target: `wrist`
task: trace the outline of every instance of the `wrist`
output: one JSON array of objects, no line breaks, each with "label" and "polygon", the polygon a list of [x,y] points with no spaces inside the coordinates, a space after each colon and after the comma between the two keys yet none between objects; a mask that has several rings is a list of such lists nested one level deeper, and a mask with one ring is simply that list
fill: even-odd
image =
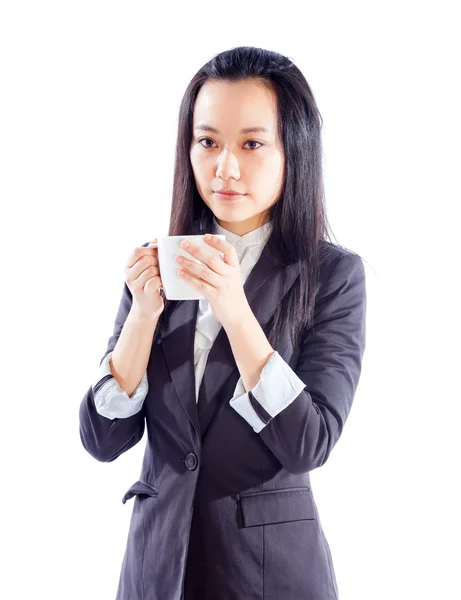
[{"label": "wrist", "polygon": [[132,305],[128,316],[131,321],[136,323],[139,322],[145,324],[149,323],[156,324],[162,311],[161,310],[154,313],[143,313],[136,305]]},{"label": "wrist", "polygon": [[242,304],[241,309],[230,317],[231,318],[226,319],[226,323],[222,324],[225,329],[231,328],[240,330],[246,327],[256,319],[250,307],[245,296],[245,300]]}]

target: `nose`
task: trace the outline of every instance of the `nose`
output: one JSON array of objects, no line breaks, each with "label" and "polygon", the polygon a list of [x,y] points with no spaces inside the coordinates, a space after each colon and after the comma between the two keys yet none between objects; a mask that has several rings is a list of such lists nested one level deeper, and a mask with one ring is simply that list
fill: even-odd
[{"label": "nose", "polygon": [[216,172],[216,176],[226,180],[230,177],[236,179],[240,179],[240,171],[238,161],[234,154],[224,149],[218,158],[218,163]]}]

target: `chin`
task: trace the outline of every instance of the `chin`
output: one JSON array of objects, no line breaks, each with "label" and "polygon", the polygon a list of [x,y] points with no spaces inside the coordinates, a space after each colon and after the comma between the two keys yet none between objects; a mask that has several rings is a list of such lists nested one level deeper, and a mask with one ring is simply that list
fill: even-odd
[{"label": "chin", "polygon": [[228,209],[230,210],[219,210],[214,213],[215,217],[224,221],[231,223],[236,223],[240,222],[245,221],[251,218],[251,216],[247,216],[243,215],[236,210]]}]

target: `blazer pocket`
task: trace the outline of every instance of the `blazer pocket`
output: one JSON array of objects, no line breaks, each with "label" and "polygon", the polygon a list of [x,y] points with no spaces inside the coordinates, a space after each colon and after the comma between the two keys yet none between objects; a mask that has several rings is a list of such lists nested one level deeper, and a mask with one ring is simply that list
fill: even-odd
[{"label": "blazer pocket", "polygon": [[315,514],[312,496],[309,487],[301,487],[297,488],[286,488],[286,489],[240,494],[238,498],[240,502],[244,527],[248,527],[260,525],[265,525],[284,522],[304,520],[315,520]]},{"label": "blazer pocket", "polygon": [[126,504],[126,501],[130,499],[136,495],[142,496],[157,497],[159,493],[157,489],[150,484],[141,480],[139,480],[130,487],[124,495],[122,499],[122,503]]}]

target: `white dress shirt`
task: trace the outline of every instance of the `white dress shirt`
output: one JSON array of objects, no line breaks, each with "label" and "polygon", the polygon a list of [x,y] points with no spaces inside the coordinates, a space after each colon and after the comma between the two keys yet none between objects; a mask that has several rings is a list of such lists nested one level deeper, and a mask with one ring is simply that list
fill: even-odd
[{"label": "white dress shirt", "polygon": [[[306,386],[278,353],[274,352],[269,358],[263,369],[258,383],[251,391],[247,392],[240,376],[229,404],[258,432],[267,424],[253,408],[249,395],[250,393],[272,418],[292,402]],[[92,384],[96,409],[98,413],[110,419],[130,417],[140,411],[149,388],[148,385],[147,370],[131,397],[121,388],[111,372],[109,362],[112,353],[108,353],[101,365]],[[272,230],[272,223],[269,222],[243,236],[239,236],[221,227],[213,217],[212,233],[225,235],[227,241],[236,248],[243,285],[258,260]],[[196,386],[196,401],[199,391],[209,352],[222,325],[214,316],[208,300],[199,300],[194,343],[194,363]]]}]

